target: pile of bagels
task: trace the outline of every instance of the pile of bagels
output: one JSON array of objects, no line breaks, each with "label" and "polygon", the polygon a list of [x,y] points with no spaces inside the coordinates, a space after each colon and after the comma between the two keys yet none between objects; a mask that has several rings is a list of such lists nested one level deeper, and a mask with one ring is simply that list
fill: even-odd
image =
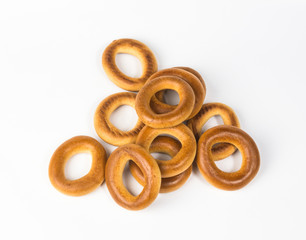
[{"label": "pile of bagels", "polygon": [[[221,103],[204,103],[206,92],[205,82],[199,73],[191,68],[185,67],[175,67],[158,71],[157,61],[153,53],[145,44],[133,39],[120,39],[112,42],[104,51],[102,58],[102,65],[109,79],[118,86],[127,91],[113,94],[104,99],[97,107],[94,117],[94,127],[99,137],[106,142],[119,147],[107,157],[104,147],[94,138],[87,136],[76,136],[61,144],[52,155],[49,166],[49,177],[52,184],[58,191],[71,196],[79,196],[87,194],[98,188],[105,181],[112,198],[121,206],[130,210],[139,210],[148,207],[156,198],[160,192],[165,193],[177,190],[185,183],[191,174],[194,160],[202,176],[212,185],[223,190],[237,190],[248,184],[258,172],[260,164],[260,157],[258,149],[253,139],[241,129],[237,116],[229,106]],[[92,166],[87,175],[75,180],[70,180],[65,177],[65,164],[74,154],[88,152],[92,154]],[[111,113],[123,105],[129,105],[135,109],[139,118],[135,126],[130,131],[123,131],[115,127],[110,120]],[[135,55],[141,62],[143,71],[141,77],[135,78],[125,75],[116,64],[116,55],[122,53]],[[242,153],[242,166],[237,172],[224,172],[216,166],[215,161],[223,159],[233,154],[237,149]],[[135,196],[128,191],[123,182],[122,175],[127,163],[134,178],[142,185],[143,189],[139,195]],[[224,124],[209,129],[202,133],[203,126],[210,118],[217,115],[222,117]],[[177,92],[180,100],[178,105],[170,105],[164,102],[164,96],[169,89]],[[171,159],[166,161],[153,158],[151,154],[157,152],[170,155]]]}]

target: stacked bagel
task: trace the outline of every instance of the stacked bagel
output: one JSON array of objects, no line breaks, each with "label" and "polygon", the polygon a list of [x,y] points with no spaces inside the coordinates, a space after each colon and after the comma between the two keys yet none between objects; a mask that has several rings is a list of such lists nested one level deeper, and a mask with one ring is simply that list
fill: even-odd
[{"label": "stacked bagel", "polygon": [[[114,94],[104,99],[97,107],[94,118],[94,125],[98,136],[106,142],[119,147],[111,153],[107,161],[105,151],[102,145],[92,138],[84,136],[75,137],[65,142],[56,150],[51,159],[49,169],[49,176],[52,184],[60,191],[66,194],[76,196],[83,195],[92,191],[102,184],[105,178],[108,189],[114,200],[122,207],[132,210],[140,210],[150,205],[156,198],[159,192],[165,193],[177,190],[187,181],[192,171],[192,164],[195,160],[201,173],[207,181],[216,187],[226,190],[237,190],[248,184],[254,177],[258,171],[260,163],[260,157],[256,144],[248,134],[241,130],[238,118],[231,108],[221,103],[203,103],[206,95],[206,88],[204,80],[198,72],[188,67],[175,67],[158,71],[156,58],[150,49],[141,42],[131,39],[121,39],[113,41],[105,50],[102,59],[102,64],[105,71],[110,80],[123,89],[134,92],[122,92]],[[82,178],[73,181],[65,179],[64,172],[65,163],[72,155],[84,151],[88,151],[92,154],[93,162],[90,172]],[[135,109],[139,118],[133,129],[126,131],[119,130],[111,123],[110,118],[112,112],[122,105],[129,105]],[[120,71],[116,64],[115,58],[118,53],[125,53],[134,55],[140,60],[143,70],[142,76],[138,78],[129,77]],[[243,162],[240,170],[232,173],[221,171],[214,162],[225,158],[234,153],[238,148],[241,152]],[[122,176],[124,168],[129,161],[129,169],[136,180],[144,187],[141,193],[136,196],[132,195],[123,184]],[[209,118],[220,114],[225,124],[212,128],[202,133],[202,128]],[[164,102],[164,96],[169,89],[176,91],[180,99],[178,105],[170,105]],[[154,152],[166,153],[172,157],[167,161],[155,159],[150,155]]]}]

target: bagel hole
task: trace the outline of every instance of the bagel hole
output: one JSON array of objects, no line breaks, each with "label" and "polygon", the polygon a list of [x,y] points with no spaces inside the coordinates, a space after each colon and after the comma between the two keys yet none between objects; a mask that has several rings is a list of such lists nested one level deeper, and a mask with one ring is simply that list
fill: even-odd
[{"label": "bagel hole", "polygon": [[180,100],[179,96],[177,92],[171,89],[166,89],[164,95],[164,102],[170,105],[174,105],[175,106],[179,104]]},{"label": "bagel hole", "polygon": [[142,192],[143,188],[143,186],[137,182],[138,181],[134,178],[129,169],[129,160],[126,164],[122,175],[123,183],[126,188],[133,196],[137,196],[138,195]]},{"label": "bagel hole", "polygon": [[137,114],[134,108],[128,105],[123,105],[119,107],[114,111],[113,111],[110,117],[110,122],[117,128],[122,131],[128,131],[134,128],[135,125],[137,124],[138,118]]},{"label": "bagel hole", "polygon": [[239,150],[236,150],[232,155],[228,157],[218,161],[215,161],[216,166],[221,170],[225,172],[231,173],[234,172],[238,171],[241,167],[242,163],[242,156]]},{"label": "bagel hole", "polygon": [[172,158],[171,156],[166,153],[160,152],[152,152],[151,155],[154,159],[165,161],[171,160]]},{"label": "bagel hole", "polygon": [[214,116],[209,119],[208,120],[203,126],[201,130],[201,135],[206,131],[211,128],[219,125],[224,125],[224,123],[222,117],[220,115],[216,115]]},{"label": "bagel hole", "polygon": [[70,158],[67,162],[65,166],[65,169],[64,174],[65,172],[65,177],[69,180],[75,180],[80,178],[86,175],[90,171],[92,163],[92,157],[90,153],[78,153]]},{"label": "bagel hole", "polygon": [[130,77],[136,78],[140,78],[142,74],[142,70],[141,63],[138,58],[132,55],[123,53],[120,53],[116,55],[116,64],[120,71],[124,73],[126,75]]}]

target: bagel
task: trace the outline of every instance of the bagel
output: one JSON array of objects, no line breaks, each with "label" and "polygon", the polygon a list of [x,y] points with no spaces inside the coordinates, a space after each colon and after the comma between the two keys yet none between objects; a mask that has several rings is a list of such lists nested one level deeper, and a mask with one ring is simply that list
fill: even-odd
[{"label": "bagel", "polygon": [[[123,146],[119,147],[112,153],[107,161],[105,173],[106,184],[109,191],[113,199],[121,206],[127,209],[132,210],[140,210],[149,206],[156,198],[159,192],[161,183],[161,176],[159,168],[156,162],[150,154],[142,147],[138,145],[134,144],[128,144]],[[126,188],[123,183],[122,176],[124,169],[126,164],[129,160],[134,161],[141,170],[146,180],[144,187],[142,191],[139,195],[133,196]]]},{"label": "bagel", "polygon": [[[148,80],[148,82],[154,79],[155,78],[163,76],[174,76],[179,78],[183,80],[188,83],[191,87],[194,93],[195,97],[195,102],[193,106],[192,112],[188,118],[189,119],[196,115],[200,110],[202,106],[206,94],[206,90],[200,80],[195,75],[190,72],[183,69],[177,68],[170,68],[168,69],[164,69],[157,72],[152,75]],[[154,95],[153,94],[150,104],[153,111],[159,114],[167,113],[172,111],[178,106],[174,105],[170,105],[165,103],[161,101]],[[156,93],[158,94],[157,95],[163,92],[161,91]],[[189,107],[192,106],[191,104]]]},{"label": "bagel", "polygon": [[[147,82],[144,86],[139,92],[136,97],[136,101],[135,108],[138,115],[142,122],[151,127],[156,128],[163,128],[172,127],[178,125],[187,119],[190,115],[193,109],[195,98],[194,92],[188,83],[181,79],[177,77],[173,76],[162,76],[153,79]],[[159,91],[165,89],[170,89],[174,90],[179,93],[180,98],[180,102],[173,111],[167,113],[159,114],[155,113],[151,108],[150,103],[151,98]]]},{"label": "bagel", "polygon": [[[212,128],[203,133],[198,142],[198,147],[196,160],[199,170],[206,180],[212,185],[223,190],[237,190],[245,186],[254,178],[258,171],[260,166],[260,157],[258,149],[253,139],[249,135],[239,128],[231,126],[221,125]],[[219,169],[214,162],[211,152],[213,145],[222,142],[226,142],[235,145],[241,153],[242,157],[242,164],[240,169],[235,172],[225,172]]]},{"label": "bagel", "polygon": [[98,136],[106,142],[115,146],[119,146],[130,143],[135,143],[138,134],[144,125],[139,119],[135,125],[132,130],[127,131],[123,131],[115,127],[110,121],[110,117],[113,111],[119,107],[123,105],[128,105],[135,108],[135,104],[136,94],[128,92],[119,92],[121,93],[116,93],[109,96],[102,101],[97,108],[95,113],[94,120],[94,126]]},{"label": "bagel", "polygon": [[[81,196],[89,193],[93,191],[97,188],[103,183],[104,179],[104,174],[106,159],[106,154],[105,150],[101,144],[96,140],[90,137],[86,136],[76,136],[66,141],[57,148],[52,157],[49,164],[49,178],[53,186],[59,191],[67,195],[74,196]],[[74,180],[68,180],[65,176],[65,165],[70,158],[74,155],[83,152],[89,152],[92,156],[92,165],[90,171],[84,176],[78,179]]]},{"label": "bagel", "polygon": [[[106,74],[110,80],[114,82],[118,86],[123,89],[130,91],[139,91],[144,84],[151,75],[157,71],[157,62],[155,57],[152,51],[144,44],[139,41],[132,39],[118,39],[109,44],[104,51],[102,57],[102,65]],[[141,77],[137,78],[130,77],[126,75],[120,71],[116,64],[116,55],[122,53],[130,54],[136,57],[140,60],[142,67],[142,73]]]}]

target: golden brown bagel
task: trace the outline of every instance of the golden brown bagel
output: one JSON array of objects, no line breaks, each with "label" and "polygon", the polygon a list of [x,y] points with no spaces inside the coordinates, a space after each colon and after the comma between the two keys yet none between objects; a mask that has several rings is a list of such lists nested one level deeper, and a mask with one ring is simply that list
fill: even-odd
[{"label": "golden brown bagel", "polygon": [[[173,67],[176,68],[182,69],[191,73],[197,77],[203,86],[205,92],[206,94],[206,86],[204,80],[200,74],[200,73],[193,69],[189,67],[183,67],[179,66],[181,67]],[[161,91],[157,93],[155,94],[157,95],[155,95],[159,101],[163,102],[164,100],[164,95],[165,91]],[[161,110],[161,109],[157,109],[157,113],[163,110]],[[152,105],[152,100],[151,103]],[[152,110],[154,107],[153,105],[153,107]]]},{"label": "golden brown bagel", "polygon": [[[178,141],[170,137],[162,136],[157,136],[159,137],[155,138],[150,147],[150,153],[156,152],[160,152],[165,153],[173,157],[178,153],[181,148],[181,143]],[[166,193],[174,191],[181,187],[187,180],[189,177],[192,171],[192,167],[191,165],[188,169],[181,173],[175,176],[167,178],[162,178],[160,190],[160,193]],[[145,179],[141,171],[137,165],[133,162],[131,162],[133,161],[129,162],[129,167],[131,172],[134,177],[141,185],[145,185]]]},{"label": "golden brown bagel", "polygon": [[[258,149],[252,138],[246,133],[239,128],[231,126],[221,125],[212,128],[203,133],[198,142],[197,158],[196,156],[197,165],[201,173],[209,183],[218,188],[225,190],[236,190],[241,188],[248,184],[255,176],[259,170],[260,162],[260,157]],[[211,151],[214,144],[220,143],[221,142],[226,142],[235,145],[241,153],[242,157],[242,163],[241,167],[238,171],[230,173],[224,172],[217,167],[212,156]]]},{"label": "golden brown bagel", "polygon": [[[136,101],[135,108],[138,115],[142,122],[149,126],[156,128],[161,128],[172,127],[180,124],[189,117],[193,109],[195,98],[194,92],[188,83],[177,77],[173,76],[162,76],[153,79],[147,82],[144,86],[139,92],[136,97]],[[150,101],[152,97],[157,92],[166,89],[171,89],[179,93],[180,98],[180,102],[173,111],[166,113],[162,114],[158,114],[153,111],[150,106]]]},{"label": "golden brown bagel", "polygon": [[[240,127],[240,124],[238,118],[232,108],[224,104],[220,103],[205,103],[202,107],[199,113],[187,122],[187,126],[192,130],[197,140],[201,134],[202,128],[209,119],[214,116],[220,115],[223,120],[224,125],[229,125],[237,127]],[[225,158],[233,154],[237,150],[233,145],[225,143],[219,143],[212,148],[212,153],[214,160],[220,160]]]},{"label": "golden brown bagel", "polygon": [[[59,146],[54,153],[50,161],[49,168],[49,178],[53,186],[59,191],[65,194],[73,196],[79,196],[87,194],[93,191],[103,183],[104,179],[104,172],[106,160],[106,153],[102,145],[96,140],[90,137],[86,136],[77,136],[68,140]],[[84,176],[78,179],[74,180],[70,180],[66,179],[64,172],[66,163],[72,156],[82,152],[89,152],[92,156],[92,165],[90,171]]]},{"label": "golden brown bagel", "polygon": [[[148,80],[148,82],[154,79],[155,78],[163,76],[175,76],[180,78],[187,82],[191,87],[194,93],[195,97],[195,102],[191,113],[189,117],[187,118],[189,119],[196,115],[200,110],[204,100],[205,99],[206,91],[203,86],[199,79],[193,74],[183,69],[177,68],[168,68],[170,69],[165,69],[157,72],[152,75]],[[167,113],[172,111],[178,106],[174,105],[171,105],[164,103],[158,99],[155,95],[153,95],[150,104],[153,111],[159,114],[163,113]]]},{"label": "golden brown bagel", "polygon": [[[120,40],[115,40],[104,50],[102,58],[102,65],[105,72],[111,81],[121,88],[131,91],[137,91],[144,85],[147,80],[153,73],[157,71],[157,62],[155,57],[151,50],[144,44],[136,40],[132,39],[118,39]],[[140,78],[136,78],[130,77],[126,75],[120,71],[116,64],[116,54],[124,53],[133,55],[139,59],[142,65],[142,74]]]},{"label": "golden brown bagel", "polygon": [[130,143],[135,143],[138,134],[144,125],[139,119],[134,127],[134,128],[128,131],[123,131],[115,127],[110,121],[110,117],[113,111],[119,107],[123,105],[128,105],[135,108],[135,104],[136,94],[128,92],[122,92],[120,93],[112,94],[103,100],[99,105],[96,110],[94,118],[94,126],[97,133],[101,139],[110,144],[118,146]]},{"label": "golden brown bagel", "polygon": [[156,129],[146,126],[142,129],[137,138],[136,143],[144,147],[148,152],[154,139],[158,136],[162,134],[167,134],[172,136],[176,138],[180,141],[182,147],[176,155],[172,159],[167,161],[163,161],[156,159],[160,169],[162,178],[166,178],[175,176],[187,170],[192,164],[194,160],[196,152],[196,141],[193,134],[189,128],[183,124],[181,124],[175,127],[160,129]]},{"label": "golden brown bagel", "polygon": [[[106,183],[109,191],[114,200],[121,206],[127,209],[132,210],[140,210],[149,206],[156,198],[159,192],[161,183],[161,177],[159,168],[156,162],[152,156],[142,147],[138,145],[134,144],[128,144],[118,148],[112,153],[107,161],[105,175]],[[143,189],[141,193],[137,196],[133,196],[125,187],[123,183],[122,176],[124,168],[126,164],[129,160],[134,161],[141,170],[145,177],[146,181]]]}]

